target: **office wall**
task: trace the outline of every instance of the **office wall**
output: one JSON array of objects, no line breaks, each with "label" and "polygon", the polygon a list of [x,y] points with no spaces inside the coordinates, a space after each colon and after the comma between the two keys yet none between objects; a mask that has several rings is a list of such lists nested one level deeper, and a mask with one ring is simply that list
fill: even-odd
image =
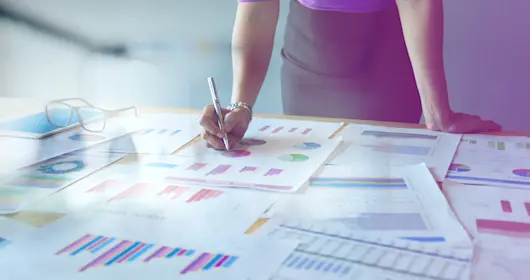
[{"label": "office wall", "polygon": [[[64,22],[76,22],[75,26],[93,36],[100,34],[108,41],[114,34],[121,39],[137,38],[138,42],[131,42],[136,57],[148,63],[91,56],[63,42],[55,42],[24,29],[11,27],[0,21],[0,95],[21,96],[71,96],[77,94],[88,94],[103,100],[131,101],[141,105],[153,105],[200,108],[210,102],[205,79],[209,75],[216,76],[223,103],[228,103],[231,91],[231,70],[230,49],[231,27],[235,13],[236,1],[230,1],[214,12],[206,2],[197,2],[196,8],[188,2],[185,7],[171,8],[170,1],[162,1],[164,13],[157,13],[153,1],[134,2],[128,9],[128,13],[120,13],[114,17],[107,12],[98,19],[98,9],[89,1],[77,1],[76,5],[82,3],[92,8],[84,7],[82,21],[76,21],[76,8],[67,9],[67,5],[60,5],[60,0],[40,2],[48,19],[59,18]],[[444,1],[446,22],[445,60],[452,105],[457,110],[476,114],[497,120],[508,129],[530,130],[530,118],[527,107],[530,102],[530,36],[527,31],[530,27],[530,1],[522,0],[500,1],[496,0],[469,0],[465,1]],[[256,108],[256,112],[281,113],[279,69],[281,64],[279,53],[282,44],[283,32],[289,1],[282,1],[282,13],[277,35],[276,46],[268,75]],[[160,41],[167,44],[165,48],[150,47],[142,44]],[[84,71],[83,92],[79,92],[79,76],[80,68]],[[134,14],[137,19],[120,19]],[[135,24],[143,25],[142,29],[135,28]]]},{"label": "office wall", "polygon": [[495,0],[468,0],[464,1],[444,1],[446,13],[445,48],[446,69],[451,96],[452,106],[457,110],[476,114],[499,121],[507,129],[530,131],[530,111],[528,107],[530,103],[530,32],[530,1],[522,0],[499,1]]},{"label": "office wall", "polygon": [[34,31],[23,25],[0,19],[0,96],[15,97],[26,97],[42,99],[52,99],[72,97],[83,97],[95,103],[116,105],[123,104],[131,104],[160,105],[153,96],[160,95],[159,69],[150,64],[128,59],[122,59],[90,53],[78,46]]}]

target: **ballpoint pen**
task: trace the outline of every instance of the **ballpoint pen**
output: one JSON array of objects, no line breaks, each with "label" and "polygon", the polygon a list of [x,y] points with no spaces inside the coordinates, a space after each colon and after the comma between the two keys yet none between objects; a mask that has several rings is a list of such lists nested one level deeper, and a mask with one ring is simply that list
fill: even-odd
[{"label": "ballpoint pen", "polygon": [[[208,77],[208,82],[214,108],[218,117],[218,123],[219,127],[224,134],[224,118],[222,113],[222,109],[218,96],[217,91],[213,77]],[[224,138],[223,136],[223,140],[226,150],[228,151],[229,149],[228,136],[225,134]]]}]

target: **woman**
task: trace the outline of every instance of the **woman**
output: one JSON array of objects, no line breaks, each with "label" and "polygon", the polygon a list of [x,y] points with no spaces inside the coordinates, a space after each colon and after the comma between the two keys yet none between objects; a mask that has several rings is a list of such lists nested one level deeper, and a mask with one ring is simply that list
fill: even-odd
[{"label": "woman", "polygon": [[[282,53],[282,91],[284,114],[414,123],[418,123],[423,112],[428,129],[447,132],[460,133],[500,130],[500,126],[492,121],[485,121],[476,116],[453,112],[450,107],[443,63],[443,11],[442,0],[291,0]],[[212,106],[205,107],[200,123],[204,129],[203,137],[212,148],[225,149],[221,139],[227,132],[230,145],[234,145],[244,134],[252,117],[252,109],[266,75],[272,53],[274,37],[279,14],[280,0],[239,0],[233,34],[233,84],[232,105],[225,112],[225,132],[219,129],[215,112]]]}]

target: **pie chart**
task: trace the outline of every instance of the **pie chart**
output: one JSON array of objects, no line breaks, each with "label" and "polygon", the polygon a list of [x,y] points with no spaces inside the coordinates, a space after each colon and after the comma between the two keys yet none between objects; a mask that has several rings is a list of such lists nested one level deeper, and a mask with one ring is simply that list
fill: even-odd
[{"label": "pie chart", "polygon": [[84,168],[84,162],[80,161],[75,160],[77,161],[59,162],[55,163],[46,165],[43,165],[39,167],[39,171],[43,173],[52,174],[63,174],[71,172],[75,172],[80,170]]},{"label": "pie chart", "polygon": [[301,162],[306,161],[310,158],[308,156],[301,154],[287,154],[289,155],[284,155],[278,158],[281,159],[279,160],[290,162]]},{"label": "pie chart", "polygon": [[245,150],[233,150],[231,151],[227,151],[223,152],[223,155],[227,157],[236,158],[250,156],[251,154],[249,151]]},{"label": "pie chart", "polygon": [[91,142],[96,141],[100,141],[105,140],[105,137],[99,135],[85,134],[81,134],[77,133],[68,137],[70,140],[75,141]]},{"label": "pie chart", "polygon": [[521,177],[525,177],[530,178],[530,169],[515,169],[514,171],[513,169],[513,174]]},{"label": "pie chart", "polygon": [[238,143],[244,146],[258,146],[266,144],[266,142],[265,140],[257,139],[243,139]]},{"label": "pie chart", "polygon": [[456,172],[467,172],[471,171],[471,168],[468,166],[461,164],[451,164],[449,168],[449,171]]},{"label": "pie chart", "polygon": [[320,144],[311,142],[303,142],[305,143],[298,144],[293,147],[299,149],[304,150],[312,150],[320,148],[321,146]]}]

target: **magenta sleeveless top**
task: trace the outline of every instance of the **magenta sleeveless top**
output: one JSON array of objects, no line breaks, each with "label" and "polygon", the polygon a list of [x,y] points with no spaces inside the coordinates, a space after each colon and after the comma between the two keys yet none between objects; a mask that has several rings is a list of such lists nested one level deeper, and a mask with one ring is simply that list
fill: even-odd
[{"label": "magenta sleeveless top", "polygon": [[[363,13],[372,12],[383,10],[392,6],[395,5],[395,0],[298,0],[301,4],[311,9],[320,10]],[[238,2],[255,2],[270,1],[272,0],[238,0]]]}]

